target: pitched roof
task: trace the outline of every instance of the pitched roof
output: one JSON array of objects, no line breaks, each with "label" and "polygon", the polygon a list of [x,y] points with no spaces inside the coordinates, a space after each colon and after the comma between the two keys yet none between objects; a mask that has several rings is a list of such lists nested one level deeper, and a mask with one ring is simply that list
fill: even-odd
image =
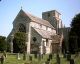
[{"label": "pitched roof", "polygon": [[54,32],[47,31],[42,29],[36,28],[33,27],[34,30],[37,31],[38,35],[39,34],[44,38],[52,39],[51,35],[55,35]]},{"label": "pitched roof", "polygon": [[34,22],[47,26],[55,29],[48,21],[42,19],[32,15],[33,14],[26,13],[21,9],[19,13],[20,13],[25,16],[27,16]]}]

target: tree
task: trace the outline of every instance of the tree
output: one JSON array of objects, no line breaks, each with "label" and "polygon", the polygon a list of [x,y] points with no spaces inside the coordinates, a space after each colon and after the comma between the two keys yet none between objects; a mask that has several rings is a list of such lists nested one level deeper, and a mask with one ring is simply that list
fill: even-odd
[{"label": "tree", "polygon": [[11,52],[11,43],[10,45],[11,41],[11,37],[9,38],[7,38],[7,52]]},{"label": "tree", "polygon": [[26,42],[26,38],[27,34],[23,32],[18,32],[14,34],[13,45],[13,47],[14,51],[12,52],[17,52],[15,53],[20,52],[21,52],[21,53],[28,50],[25,49],[27,49]]},{"label": "tree", "polygon": [[6,50],[7,45],[6,42],[6,37],[2,36],[0,36],[0,51],[2,51]]},{"label": "tree", "polygon": [[67,49],[65,40],[63,38],[62,45],[62,52],[64,56],[64,59],[66,57],[66,53]]},{"label": "tree", "polygon": [[80,42],[79,44],[80,40],[80,13],[76,15],[75,15],[73,19],[72,20],[71,25],[71,29],[69,35],[69,49],[71,53],[77,52],[80,51]]}]

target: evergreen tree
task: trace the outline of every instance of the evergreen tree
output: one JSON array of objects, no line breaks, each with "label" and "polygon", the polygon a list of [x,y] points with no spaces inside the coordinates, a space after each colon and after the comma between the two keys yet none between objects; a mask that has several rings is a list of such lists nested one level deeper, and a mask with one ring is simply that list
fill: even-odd
[{"label": "evergreen tree", "polygon": [[77,52],[80,51],[80,42],[79,44],[80,40],[80,13],[78,14],[72,19],[71,26],[71,30],[69,36],[69,49],[71,53]]},{"label": "evergreen tree", "polygon": [[6,41],[6,37],[2,36],[0,36],[0,51],[5,51],[7,46]]},{"label": "evergreen tree", "polygon": [[26,48],[26,35],[27,37],[26,33],[20,32],[18,32],[14,34],[14,40],[13,41],[14,45],[13,43],[14,52],[17,52],[15,53],[20,52],[24,52]]}]

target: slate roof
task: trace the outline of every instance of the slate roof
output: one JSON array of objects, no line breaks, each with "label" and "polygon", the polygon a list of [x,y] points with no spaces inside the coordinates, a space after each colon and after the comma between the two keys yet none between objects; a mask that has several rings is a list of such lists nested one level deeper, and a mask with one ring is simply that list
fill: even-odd
[{"label": "slate roof", "polygon": [[55,29],[48,21],[44,20],[33,15],[28,13],[26,13],[21,9],[19,13],[20,13],[25,16],[27,16],[34,22],[47,26],[52,28]]},{"label": "slate roof", "polygon": [[33,27],[34,30],[38,32],[36,33],[38,33],[44,38],[52,39],[52,37],[50,36],[55,35],[54,32],[47,31],[42,29],[36,28]]}]

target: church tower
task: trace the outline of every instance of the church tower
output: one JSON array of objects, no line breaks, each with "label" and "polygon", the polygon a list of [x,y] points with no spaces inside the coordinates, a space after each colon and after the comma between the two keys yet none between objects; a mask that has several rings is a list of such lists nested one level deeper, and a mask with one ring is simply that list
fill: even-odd
[{"label": "church tower", "polygon": [[42,19],[49,21],[52,26],[56,29],[56,30],[58,34],[58,29],[63,27],[62,24],[62,20],[61,22],[60,16],[61,14],[55,10],[53,10],[51,11],[43,12],[42,15]]}]

